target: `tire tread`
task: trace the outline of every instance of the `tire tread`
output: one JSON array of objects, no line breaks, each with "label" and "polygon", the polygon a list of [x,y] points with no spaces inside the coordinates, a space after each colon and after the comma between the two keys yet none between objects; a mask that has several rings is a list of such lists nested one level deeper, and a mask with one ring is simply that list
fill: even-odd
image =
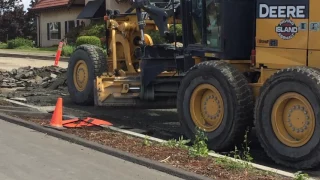
[{"label": "tire tread", "polygon": [[[289,76],[293,77],[297,75],[292,73],[299,73],[300,76],[305,76],[310,78],[314,83],[318,90],[320,90],[320,69],[316,68],[304,66],[294,66],[279,70],[269,77],[263,85],[260,90],[260,94],[257,98],[255,105],[254,116],[254,125],[258,128],[257,132],[264,132],[259,130],[260,126],[259,120],[262,121],[259,117],[259,113],[260,109],[263,105],[263,97],[268,93],[268,89],[271,84],[279,80],[280,77]],[[278,164],[284,165],[288,167],[299,169],[308,169],[313,168],[320,164],[320,147],[310,155],[312,156],[307,158],[308,160],[297,162],[285,161],[278,158],[270,151],[272,151],[265,141],[262,134],[257,133],[258,139],[262,147],[266,153],[272,160]]]},{"label": "tire tread", "polygon": [[[106,71],[107,71],[107,61],[106,57],[103,52],[102,48],[99,47],[94,45],[86,44],[82,44],[84,45],[80,45],[75,49],[74,53],[76,53],[77,50],[81,50],[85,51],[88,55],[90,60],[93,64],[94,70],[93,68],[94,76],[94,77],[99,76],[100,76]],[[92,90],[89,94],[87,98],[88,99],[82,100],[81,106],[82,105],[92,105],[94,101],[94,92],[93,94],[94,89],[92,86]],[[69,60],[69,64],[71,63]]]},{"label": "tire tread", "polygon": [[[228,63],[221,61],[204,61],[192,67],[186,74],[187,75],[196,69],[209,68],[214,68],[218,70],[226,77],[227,81],[231,86],[234,90],[236,98],[237,98],[236,103],[236,107],[234,117],[234,123],[231,131],[225,142],[215,147],[218,151],[233,149],[235,145],[241,143],[244,138],[246,128],[252,124],[253,118],[253,108],[254,106],[252,89],[249,86],[246,77],[237,69]],[[184,89],[179,88],[178,94],[183,93]],[[182,97],[178,95],[178,102],[183,100]],[[227,92],[227,96],[230,95],[231,92]]]}]

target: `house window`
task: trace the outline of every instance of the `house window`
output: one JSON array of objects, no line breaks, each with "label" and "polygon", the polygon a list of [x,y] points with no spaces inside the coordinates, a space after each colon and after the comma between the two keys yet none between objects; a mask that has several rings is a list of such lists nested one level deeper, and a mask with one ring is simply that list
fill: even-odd
[{"label": "house window", "polygon": [[59,22],[50,22],[52,23],[47,23],[47,30],[48,36],[48,40],[54,40],[61,39],[61,23]]},{"label": "house window", "polygon": [[65,21],[65,33],[67,33],[72,30],[72,29],[76,27],[76,22],[73,20],[69,20],[71,21]]},{"label": "house window", "polygon": [[85,22],[84,21],[76,20],[68,20],[70,21],[65,21],[65,33],[69,33],[73,28],[80,27],[82,26],[83,27],[85,26]]}]

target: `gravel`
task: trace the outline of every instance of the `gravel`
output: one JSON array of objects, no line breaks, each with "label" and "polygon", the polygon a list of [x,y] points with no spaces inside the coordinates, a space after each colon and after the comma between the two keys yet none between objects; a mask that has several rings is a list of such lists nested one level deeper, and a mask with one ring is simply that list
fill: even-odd
[{"label": "gravel", "polygon": [[55,66],[46,66],[38,68],[34,67],[27,66],[25,67],[21,67],[17,69],[13,69],[10,71],[0,70],[0,89],[12,89],[12,91],[2,92],[2,96],[10,99],[15,98],[23,98],[32,96],[35,97],[39,97],[55,95],[67,95],[67,87],[66,80],[67,76],[66,75],[67,69]]},{"label": "gravel", "polygon": [[[66,86],[65,82],[66,80],[66,74],[67,70],[64,68],[53,66],[47,66],[39,68],[27,66],[28,67],[22,67],[17,69],[13,69],[10,71],[0,71],[0,87],[3,88],[26,87],[25,88],[31,87],[38,88],[48,88],[52,90],[56,89],[60,86]],[[60,82],[57,84],[53,82],[58,82],[56,81]]]}]

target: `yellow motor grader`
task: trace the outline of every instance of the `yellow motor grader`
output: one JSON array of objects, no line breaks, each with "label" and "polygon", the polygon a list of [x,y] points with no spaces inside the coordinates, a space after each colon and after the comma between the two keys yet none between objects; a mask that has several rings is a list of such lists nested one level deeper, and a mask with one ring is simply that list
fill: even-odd
[{"label": "yellow motor grader", "polygon": [[[233,0],[188,0],[172,1],[167,7],[161,8],[151,5],[148,0],[132,0],[130,9],[124,13],[114,10],[108,10],[105,19],[107,27],[106,32],[107,46],[105,50],[92,45],[82,45],[77,48],[70,58],[68,69],[68,87],[71,98],[76,104],[115,107],[164,108],[177,108],[179,120],[186,136],[193,140],[196,126],[206,132],[209,147],[217,152],[231,149],[242,140],[247,126],[255,126],[258,139],[268,155],[277,163],[290,167],[302,169],[312,168],[320,165],[320,69],[320,14],[317,9],[320,5],[320,0]],[[162,38],[166,39],[166,43],[156,44],[149,33],[158,32]],[[177,23],[182,26],[182,37],[177,36]]]}]

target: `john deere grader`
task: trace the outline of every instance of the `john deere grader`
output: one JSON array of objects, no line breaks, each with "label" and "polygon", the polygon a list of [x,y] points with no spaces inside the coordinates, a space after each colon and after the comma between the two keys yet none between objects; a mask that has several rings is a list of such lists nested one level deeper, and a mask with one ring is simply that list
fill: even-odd
[{"label": "john deere grader", "polygon": [[[196,126],[206,132],[209,147],[218,152],[229,150],[242,141],[247,127],[255,126],[258,138],[266,153],[276,162],[288,167],[303,169],[316,167],[320,162],[320,69],[320,12],[317,8],[320,4],[320,0],[184,0],[171,2],[164,8],[153,6],[146,0],[132,0],[130,9],[124,13],[114,10],[108,10],[105,17],[107,48],[103,49],[90,45],[82,45],[77,48],[70,58],[68,69],[68,86],[71,98],[76,104],[115,107],[160,108],[177,108],[179,120],[186,136],[193,140]],[[154,43],[156,36],[150,36],[155,32],[165,39],[164,43]],[[178,33],[178,25],[182,26],[182,37]]]}]

